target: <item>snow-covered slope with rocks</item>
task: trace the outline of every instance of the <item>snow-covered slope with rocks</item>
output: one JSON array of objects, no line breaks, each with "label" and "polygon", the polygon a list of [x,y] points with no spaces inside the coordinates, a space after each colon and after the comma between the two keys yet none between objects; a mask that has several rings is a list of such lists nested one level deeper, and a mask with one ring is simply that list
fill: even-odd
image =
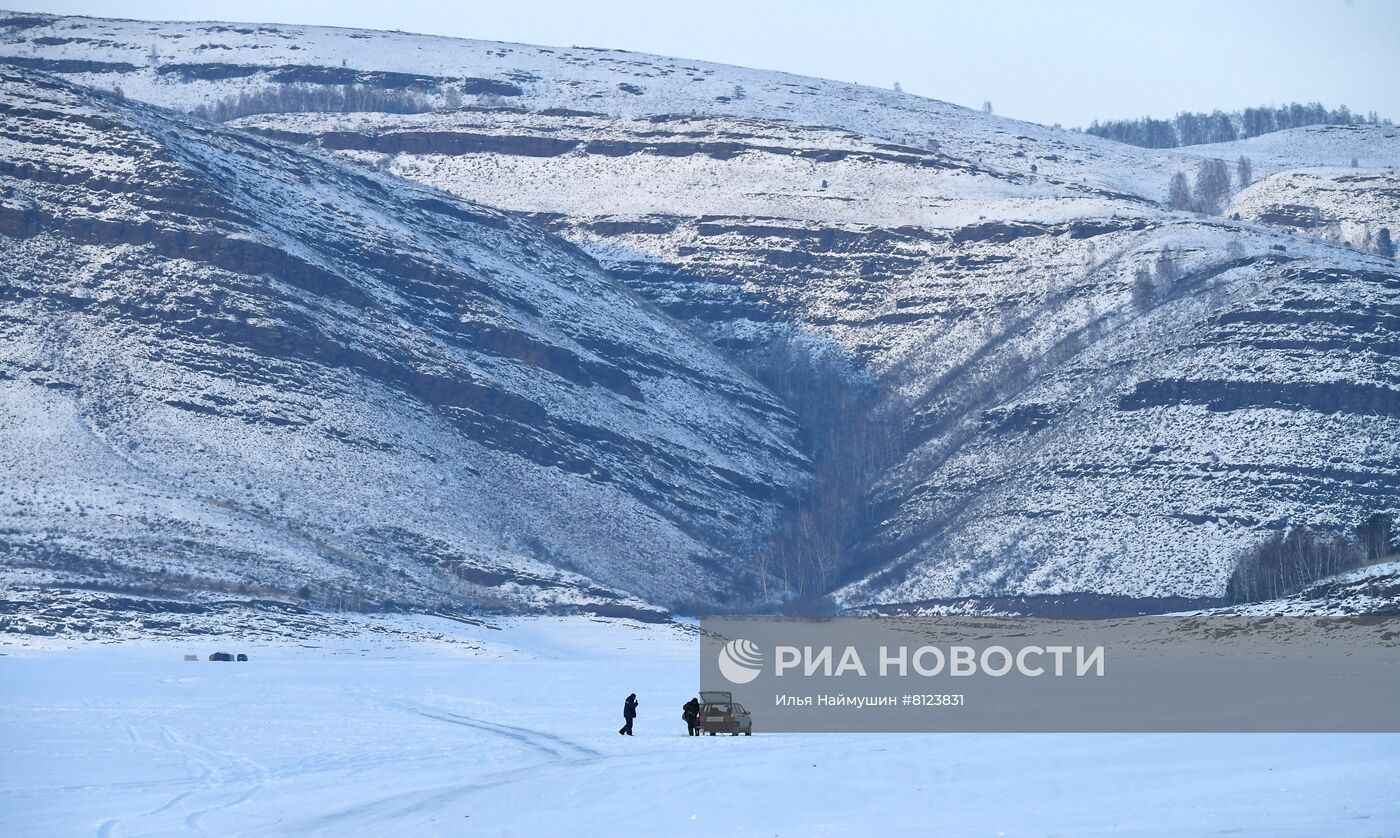
[{"label": "snow-covered slope with rocks", "polygon": [[1256,181],[1233,198],[1225,212],[1249,220],[1290,229],[1368,251],[1375,251],[1382,230],[1387,230],[1393,244],[1400,236],[1400,172],[1390,169],[1311,168],[1291,170]]},{"label": "snow-covered slope with rocks", "polygon": [[[295,87],[358,85],[393,92],[429,106],[482,105],[594,113],[625,118],[669,114],[750,117],[801,125],[837,127],[908,147],[936,147],[951,156],[1002,169],[1065,176],[1099,187],[1160,199],[1173,172],[1192,165],[1199,156],[1257,154],[1256,175],[1312,164],[1344,165],[1359,153],[1367,166],[1400,166],[1400,144],[1370,139],[1371,125],[1340,140],[1337,133],[1293,148],[1283,139],[1256,138],[1239,143],[1166,151],[1145,150],[1094,137],[986,114],[931,99],[877,87],[692,60],[589,47],[549,47],[380,31],[291,25],[132,21],[13,12],[0,15],[0,53],[9,63],[61,74],[83,84],[109,89],[119,87],[127,96],[177,109],[208,107]],[[1319,159],[1318,145],[1334,152],[1346,145],[1341,157]]]},{"label": "snow-covered slope with rocks", "polygon": [[157,593],[224,591],[356,607],[570,607],[584,603],[645,604],[728,597],[749,556],[805,474],[790,413],[746,375],[606,276],[578,251],[523,221],[391,178],[353,170],[250,135],[191,122],[25,71],[5,70],[0,82],[0,379],[0,516],[6,585],[116,585]]},{"label": "snow-covered slope with rocks", "polygon": [[[878,396],[864,408],[883,418],[878,429],[852,423],[850,435],[882,433],[866,456],[875,479],[829,581],[849,581],[841,595],[851,604],[997,594],[1090,591],[1138,597],[1219,595],[1236,555],[1266,531],[1300,522],[1340,529],[1397,503],[1396,367],[1387,349],[1395,330],[1383,312],[1397,300],[1394,263],[1253,225],[1183,214],[1069,180],[990,169],[930,151],[889,145],[843,131],[720,117],[567,117],[494,110],[406,116],[305,114],[247,118],[235,124],[280,139],[311,144],[477,200],[534,216],[589,251],[645,295],[739,357],[782,392],[791,360],[773,352],[791,341]],[[1158,289],[1145,301],[1132,288],[1139,270],[1153,272]]]},{"label": "snow-covered slope with rocks", "polygon": [[1400,561],[1392,559],[1319,580],[1301,591],[1283,598],[1212,610],[1204,613],[1223,615],[1262,616],[1286,615],[1299,616],[1343,616],[1400,617]]},{"label": "snow-covered slope with rocks", "polygon": [[[1376,512],[1400,512],[1400,372],[1395,359],[1400,280],[1395,263],[1258,223],[1171,212],[1160,205],[1173,172],[1192,172],[1201,157],[1250,157],[1261,184],[1302,165],[1400,164],[1400,136],[1394,128],[1301,129],[1230,144],[1157,151],[1005,119],[889,90],[611,50],[551,48],[317,27],[141,22],[17,15],[0,19],[0,57],[177,110],[276,102],[279,90],[350,85],[398,92],[437,112],[249,114],[231,125],[271,139],[305,146],[539,221],[597,258],[609,272],[760,377],[794,409],[816,480],[801,490],[776,543],[810,560],[802,594],[836,591],[846,604],[912,603],[955,596],[1089,592],[1138,598],[1219,595],[1238,551],[1288,523],[1341,530]],[[752,564],[777,574],[761,547]]]},{"label": "snow-covered slope with rocks", "polygon": [[1219,159],[1232,163],[1242,156],[1250,160],[1256,177],[1302,167],[1350,167],[1354,161],[1359,167],[1371,169],[1400,167],[1400,125],[1316,125],[1273,132],[1233,142],[1195,145],[1173,149],[1172,153],[1186,157]]}]

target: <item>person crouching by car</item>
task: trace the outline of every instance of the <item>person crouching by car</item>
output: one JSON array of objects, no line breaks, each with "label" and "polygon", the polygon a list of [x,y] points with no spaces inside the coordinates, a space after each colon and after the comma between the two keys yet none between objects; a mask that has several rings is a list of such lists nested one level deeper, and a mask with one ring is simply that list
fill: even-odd
[{"label": "person crouching by car", "polygon": [[700,736],[698,722],[700,704],[697,698],[691,698],[683,707],[683,718],[687,724],[689,736]]},{"label": "person crouching by car", "polygon": [[624,726],[619,730],[619,734],[631,736],[633,733],[633,723],[637,713],[637,706],[639,702],[635,693],[629,695],[625,701],[623,713],[624,717]]}]

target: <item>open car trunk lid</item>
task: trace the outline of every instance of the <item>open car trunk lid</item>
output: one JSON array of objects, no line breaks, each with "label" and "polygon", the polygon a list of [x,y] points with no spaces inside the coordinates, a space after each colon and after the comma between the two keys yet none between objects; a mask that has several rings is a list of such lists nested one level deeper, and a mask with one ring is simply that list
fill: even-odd
[{"label": "open car trunk lid", "polygon": [[701,691],[700,696],[702,703],[713,704],[732,704],[732,693],[727,691]]}]

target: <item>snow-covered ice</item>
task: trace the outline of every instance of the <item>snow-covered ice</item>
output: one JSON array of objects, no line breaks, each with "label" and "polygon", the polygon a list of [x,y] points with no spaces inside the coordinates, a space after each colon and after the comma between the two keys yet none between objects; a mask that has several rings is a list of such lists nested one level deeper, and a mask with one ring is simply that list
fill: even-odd
[{"label": "snow-covered ice", "polygon": [[[687,628],[585,618],[515,619],[486,628],[430,618],[365,619],[367,631],[358,637],[272,643],[136,641],[114,644],[6,639],[0,659],[0,711],[7,722],[0,757],[0,802],[6,835],[605,835],[1218,835],[1395,835],[1400,830],[1400,737],[1363,735],[764,735],[748,737],[686,737],[679,707],[696,690],[698,640]],[[635,738],[617,736],[622,698],[634,690],[642,700]],[[208,663],[209,651],[248,651],[248,663]],[[407,630],[394,635],[367,630],[386,626]],[[425,642],[425,628],[448,638]]]}]

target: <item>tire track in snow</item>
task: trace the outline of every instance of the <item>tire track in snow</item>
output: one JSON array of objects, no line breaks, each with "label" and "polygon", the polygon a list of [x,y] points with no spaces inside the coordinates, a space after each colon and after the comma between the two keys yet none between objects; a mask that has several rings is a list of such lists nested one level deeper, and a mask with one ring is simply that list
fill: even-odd
[{"label": "tire track in snow", "polygon": [[[158,725],[155,737],[144,735],[132,725],[127,725],[127,732],[132,741],[151,749],[177,756],[184,760],[189,777],[185,780],[194,786],[175,795],[161,805],[135,816],[140,819],[156,817],[175,809],[199,795],[209,793],[220,794],[227,785],[247,784],[246,788],[232,800],[218,801],[186,813],[184,824],[187,829],[203,832],[200,820],[210,812],[240,805],[248,801],[265,786],[268,776],[266,770],[258,763],[248,758],[218,752],[189,740],[163,725]],[[110,838],[123,819],[115,818],[102,823],[98,832],[100,838]]]},{"label": "tire track in snow", "polygon": [[[207,768],[193,760],[186,754],[178,751],[171,747],[161,745],[146,738],[131,724],[127,724],[125,728],[128,738],[135,744],[161,752],[174,754],[181,757],[190,776],[184,780],[194,783],[196,787],[177,794],[158,807],[136,814],[134,818],[148,818],[165,812],[192,796],[207,779],[208,775]],[[98,838],[111,838],[126,817],[113,817],[102,822],[97,831]],[[199,770],[190,771],[191,767]],[[163,786],[170,783],[159,783]]]},{"label": "tire track in snow", "polygon": [[291,826],[296,833],[327,831],[335,835],[347,822],[363,829],[368,819],[393,820],[436,808],[470,794],[555,772],[572,771],[596,762],[605,757],[602,752],[564,737],[531,728],[488,721],[438,708],[401,701],[392,701],[361,694],[386,707],[441,722],[484,732],[522,745],[545,756],[544,760],[480,776],[471,781],[427,788],[412,789],[385,795],[359,804],[306,819]]},{"label": "tire track in snow", "polygon": [[220,788],[229,783],[245,783],[249,786],[233,800],[218,802],[190,812],[185,819],[185,825],[192,830],[203,831],[200,821],[207,814],[213,811],[235,807],[247,802],[265,786],[268,778],[267,772],[259,763],[246,757],[219,752],[189,741],[163,727],[161,732],[179,749],[186,752],[196,759],[205,760],[211,771],[210,777],[215,778],[214,787]]},{"label": "tire track in snow", "polygon": [[487,721],[477,718],[435,708],[403,702],[379,700],[382,705],[416,714],[431,719],[475,729],[510,739],[552,756],[563,758],[561,750],[572,751],[575,756],[594,758],[602,756],[600,751],[577,743],[564,737],[535,729]]}]

